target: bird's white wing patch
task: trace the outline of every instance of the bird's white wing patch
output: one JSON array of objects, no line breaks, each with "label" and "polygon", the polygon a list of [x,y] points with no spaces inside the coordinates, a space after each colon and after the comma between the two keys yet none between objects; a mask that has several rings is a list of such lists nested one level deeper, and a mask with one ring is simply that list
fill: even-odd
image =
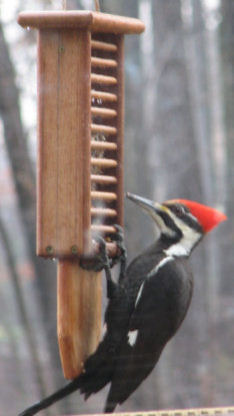
[{"label": "bird's white wing patch", "polygon": [[135,345],[137,338],[138,334],[138,330],[131,330],[133,331],[129,331],[127,335],[128,335],[128,344],[133,347]]}]

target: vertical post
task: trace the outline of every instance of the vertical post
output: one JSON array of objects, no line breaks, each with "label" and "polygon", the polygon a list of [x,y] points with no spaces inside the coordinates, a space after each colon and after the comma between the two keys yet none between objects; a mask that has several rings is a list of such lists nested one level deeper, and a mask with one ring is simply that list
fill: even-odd
[{"label": "vertical post", "polygon": [[84,270],[79,267],[78,260],[65,259],[59,260],[57,280],[58,284],[57,325],[58,339],[61,359],[64,375],[68,379],[72,379],[78,375],[82,370],[83,364],[85,360],[95,349],[98,343],[101,329],[101,273],[97,273]]}]

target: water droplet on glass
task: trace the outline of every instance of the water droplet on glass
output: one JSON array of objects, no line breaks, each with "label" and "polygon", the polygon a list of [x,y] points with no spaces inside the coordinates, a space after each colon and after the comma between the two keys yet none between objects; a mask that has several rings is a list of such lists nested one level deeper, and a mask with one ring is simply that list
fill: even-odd
[{"label": "water droplet on glass", "polygon": [[28,32],[29,31],[31,30],[29,26],[26,28]]},{"label": "water droplet on glass", "polygon": [[93,105],[95,102],[95,98],[93,97],[91,101]]}]

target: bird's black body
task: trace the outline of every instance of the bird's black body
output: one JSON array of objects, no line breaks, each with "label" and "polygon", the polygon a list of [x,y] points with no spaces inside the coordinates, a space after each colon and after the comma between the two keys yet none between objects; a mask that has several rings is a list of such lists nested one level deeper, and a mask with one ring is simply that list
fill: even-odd
[{"label": "bird's black body", "polygon": [[120,278],[117,284],[111,278],[109,265],[104,248],[103,264],[106,272],[108,304],[105,315],[106,332],[95,353],[88,358],[82,374],[62,389],[23,412],[18,416],[30,416],[76,390],[80,390],[87,398],[92,394],[97,392],[110,382],[110,388],[105,408],[106,413],[113,412],[116,406],[126,400],[149,374],[156,364],[165,345],[176,332],[184,319],[190,303],[193,289],[193,279],[188,260],[191,251],[204,234],[201,226],[185,206],[176,204],[167,203],[157,206],[149,201],[130,194],[131,199],[143,206],[158,224],[161,232],[158,241],[133,260],[126,270],[124,266],[125,262],[124,250],[122,253]]},{"label": "bird's black body", "polygon": [[[187,259],[183,258],[175,262],[173,259],[167,262],[154,274],[149,278],[146,276],[167,256],[162,256],[162,252],[158,249],[157,245],[153,245],[146,252],[131,263],[126,272],[126,276],[122,283],[125,294],[125,309],[128,313],[124,312],[124,325],[121,324],[121,337],[117,353],[114,371],[111,380],[111,386],[107,400],[106,411],[113,411],[117,403],[123,403],[129,396],[150,373],[158,360],[165,345],[174,334],[182,322],[185,316],[191,300],[193,284],[192,275],[188,265]],[[136,341],[131,345],[129,341],[129,337],[131,333],[136,335]],[[143,292],[136,303],[137,296],[143,284],[144,285]],[[173,285],[170,283],[173,279]]]}]

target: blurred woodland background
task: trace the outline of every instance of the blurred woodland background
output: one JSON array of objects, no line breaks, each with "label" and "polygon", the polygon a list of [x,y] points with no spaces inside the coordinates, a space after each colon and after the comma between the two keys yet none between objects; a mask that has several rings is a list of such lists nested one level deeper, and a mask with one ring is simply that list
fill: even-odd
[{"label": "blurred woodland background", "polygon": [[[176,197],[188,198],[212,205],[226,212],[229,219],[204,240],[191,257],[195,276],[195,293],[187,318],[180,331],[165,349],[159,364],[152,374],[119,410],[139,410],[234,405],[234,282],[233,278],[234,260],[233,250],[234,234],[234,178],[233,99],[234,1],[227,0],[100,0],[101,11],[140,18],[146,23],[146,31],[142,36],[126,36],[126,58],[125,185],[125,189],[159,201]],[[0,33],[0,341],[0,416],[14,416],[21,410],[64,384],[59,359],[56,336],[56,263],[35,257],[35,213],[36,113],[36,31],[22,30],[16,22],[18,12],[31,9],[42,10],[61,9],[62,1],[36,0],[1,0]],[[125,218],[127,246],[130,258],[154,239],[151,222],[134,206],[126,202]],[[45,413],[53,415],[101,412],[106,391],[102,391],[87,402],[77,392]],[[67,7],[73,9],[92,9],[94,1],[67,0]]]}]

